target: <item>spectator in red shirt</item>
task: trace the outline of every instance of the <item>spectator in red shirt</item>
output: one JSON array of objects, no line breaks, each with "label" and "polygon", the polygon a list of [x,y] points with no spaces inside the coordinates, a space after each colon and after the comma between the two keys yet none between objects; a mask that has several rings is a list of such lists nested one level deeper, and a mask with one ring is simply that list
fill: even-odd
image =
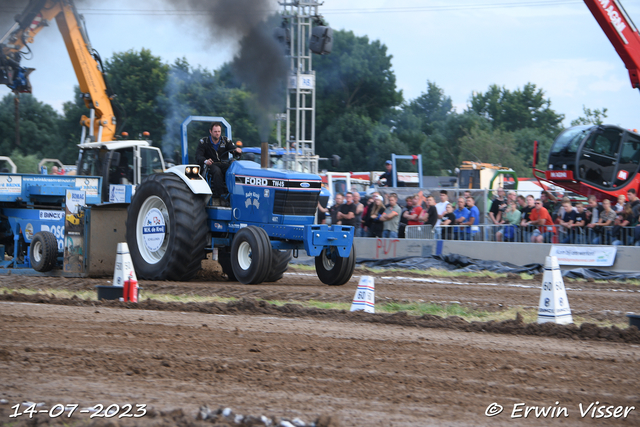
[{"label": "spectator in red shirt", "polygon": [[544,208],[540,199],[536,199],[534,207],[529,216],[531,225],[539,225],[538,229],[534,230],[532,234],[531,241],[534,243],[551,243],[556,232],[552,218],[548,210]]},{"label": "spectator in red shirt", "polygon": [[407,225],[421,225],[424,223],[419,218],[422,213],[422,208],[419,201],[417,196],[413,196],[413,206],[411,210],[404,213],[404,216],[407,220]]}]

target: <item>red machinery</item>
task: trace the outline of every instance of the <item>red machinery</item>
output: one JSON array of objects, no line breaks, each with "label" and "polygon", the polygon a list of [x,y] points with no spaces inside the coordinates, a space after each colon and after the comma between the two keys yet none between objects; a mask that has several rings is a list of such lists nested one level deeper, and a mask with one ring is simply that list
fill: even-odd
[{"label": "red machinery", "polygon": [[637,28],[618,0],[583,0],[607,36],[625,65],[629,72],[632,87],[640,89],[640,36]]},{"label": "red machinery", "polygon": [[[600,199],[606,198],[613,199],[633,188],[640,194],[640,176],[639,172],[640,154],[640,136],[637,132],[610,125],[588,125],[573,127],[565,130],[555,140],[550,151],[547,171],[542,171],[533,166],[534,176],[539,180],[543,179],[566,189],[585,196],[595,195]],[[618,0],[583,0],[613,45],[629,72],[632,87],[640,89],[640,35],[637,28]],[[534,149],[534,159],[537,152],[537,145]]]}]

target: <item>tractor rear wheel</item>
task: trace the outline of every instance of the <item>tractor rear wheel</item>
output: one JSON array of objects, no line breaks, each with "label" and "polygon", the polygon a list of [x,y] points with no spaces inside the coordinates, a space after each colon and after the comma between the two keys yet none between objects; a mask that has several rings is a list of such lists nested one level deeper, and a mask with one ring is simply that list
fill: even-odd
[{"label": "tractor rear wheel", "polygon": [[264,282],[273,282],[277,281],[281,279],[288,268],[288,264],[293,259],[293,255],[291,250],[287,250],[281,251],[276,249],[272,249],[272,261],[270,270]]},{"label": "tractor rear wheel", "polygon": [[58,245],[56,237],[53,233],[46,231],[41,231],[34,235],[31,242],[31,262],[34,269],[40,272],[48,272],[54,268],[58,257]]},{"label": "tractor rear wheel", "polygon": [[201,261],[204,257],[208,230],[204,200],[193,193],[180,177],[170,173],[150,175],[137,189],[128,210],[126,229],[126,237],[136,274],[141,278],[149,280],[163,280],[186,281],[191,279],[201,267]]},{"label": "tractor rear wheel", "polygon": [[258,284],[263,282],[269,272],[271,261],[271,245],[267,234],[262,228],[254,226],[248,226],[240,230],[235,236],[232,241],[231,250],[231,262],[234,273],[238,281],[244,284]]},{"label": "tractor rear wheel", "polygon": [[324,283],[331,286],[339,286],[343,285],[349,281],[355,268],[355,258],[356,260],[355,246],[352,244],[350,255],[345,258],[340,256],[336,247],[325,248],[315,259],[316,271],[319,279]]}]

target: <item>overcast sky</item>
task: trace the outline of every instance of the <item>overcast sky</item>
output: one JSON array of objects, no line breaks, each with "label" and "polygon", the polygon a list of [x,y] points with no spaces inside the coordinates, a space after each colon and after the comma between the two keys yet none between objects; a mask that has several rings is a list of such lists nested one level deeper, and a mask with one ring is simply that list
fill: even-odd
[{"label": "overcast sky", "polygon": [[[356,35],[379,40],[388,47],[399,88],[407,101],[425,92],[427,80],[434,82],[450,96],[458,112],[465,109],[472,92],[485,92],[492,83],[514,90],[530,81],[544,90],[553,110],[565,115],[565,126],[582,114],[583,105],[591,109],[607,107],[608,122],[628,128],[640,128],[640,91],[631,88],[627,69],[582,0],[445,0],[325,0],[319,11],[334,29],[352,30]],[[161,11],[170,9],[159,0],[91,2],[84,0],[77,7],[85,17],[91,42],[105,60],[114,53],[145,48],[169,63],[184,56],[191,65],[200,65],[212,70],[232,58],[236,46],[227,40],[212,39],[194,15],[177,16]],[[71,100],[76,79],[60,34],[53,22],[51,27],[41,31],[32,46],[33,59],[22,64],[37,69],[31,76],[34,96],[60,110],[63,102]],[[621,0],[630,16],[640,23],[640,1]],[[0,97],[10,92],[2,85]],[[279,10],[274,1],[272,10]]]}]

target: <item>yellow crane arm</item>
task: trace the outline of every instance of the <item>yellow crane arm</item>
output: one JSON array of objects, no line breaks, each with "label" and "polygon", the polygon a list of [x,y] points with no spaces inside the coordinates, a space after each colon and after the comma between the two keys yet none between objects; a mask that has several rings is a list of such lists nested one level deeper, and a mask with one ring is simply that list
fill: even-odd
[{"label": "yellow crane arm", "polygon": [[[87,108],[95,110],[95,119],[92,124],[90,119],[85,116],[81,119],[82,124],[93,130],[94,140],[113,141],[116,131],[116,120],[103,73],[83,28],[80,24],[80,18],[72,0],[31,0],[28,6],[18,18],[16,23],[10,31],[0,41],[0,46],[2,53],[0,60],[0,67],[5,73],[4,82],[0,75],[0,83],[4,83],[16,91],[23,92],[32,92],[26,76],[33,70],[19,68],[21,52],[33,42],[35,37],[51,20],[55,19],[63,38]],[[24,85],[12,82],[15,77],[21,70],[26,73]]]}]

